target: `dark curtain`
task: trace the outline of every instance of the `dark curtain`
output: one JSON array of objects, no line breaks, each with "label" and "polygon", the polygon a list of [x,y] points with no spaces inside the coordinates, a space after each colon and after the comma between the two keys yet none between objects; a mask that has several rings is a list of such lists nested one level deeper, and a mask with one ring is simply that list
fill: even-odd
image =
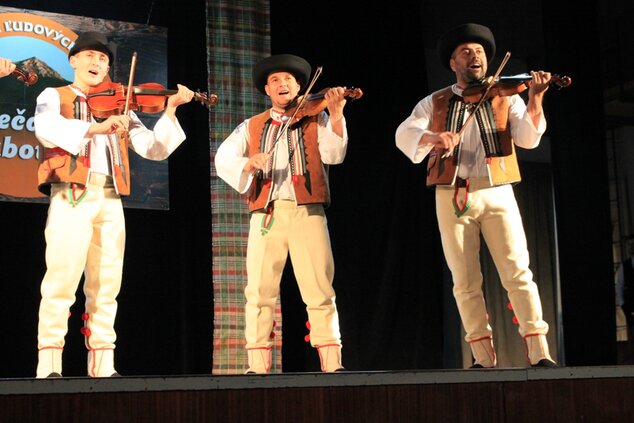
[{"label": "dark curtain", "polygon": [[[549,325],[548,341],[552,357],[558,361],[558,328],[560,321],[558,291],[558,278],[556,262],[556,248],[555,225],[551,165],[542,163],[521,162],[522,182],[515,186],[514,190],[524,225],[530,256],[530,268],[538,286],[545,320]],[[482,270],[485,282],[485,296],[490,317],[490,323],[494,330],[494,339],[500,367],[526,367],[526,352],[524,344],[518,333],[518,327],[513,321],[513,311],[506,307],[509,303],[507,294],[500,282],[493,260],[485,247],[481,252],[483,266]]]},{"label": "dark curtain", "polygon": [[[605,58],[614,46],[604,42],[598,25],[601,16],[597,1],[579,3],[575,9],[579,20],[569,20],[567,12],[544,1],[542,5],[550,10],[543,17],[546,45],[545,54],[546,62],[550,68],[574,76],[574,89],[568,90],[556,102],[548,102],[545,107],[552,123],[548,128],[553,140],[552,149],[554,190],[556,198],[558,253],[566,356],[568,366],[616,364],[616,360],[614,291],[608,163],[606,151],[606,130],[604,108],[603,74],[608,74]],[[591,69],[586,66],[586,61],[577,54],[576,49],[558,47],[574,45],[579,38],[586,40],[584,48],[597,53],[594,61],[600,65]],[[632,2],[614,2],[614,11],[623,11],[621,6]],[[631,21],[631,14],[623,12],[625,26]]]}]

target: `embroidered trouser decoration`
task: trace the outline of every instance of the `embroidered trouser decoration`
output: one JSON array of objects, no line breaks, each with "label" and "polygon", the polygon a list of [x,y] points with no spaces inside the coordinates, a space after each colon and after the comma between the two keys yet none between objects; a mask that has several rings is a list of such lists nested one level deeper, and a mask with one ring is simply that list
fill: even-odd
[{"label": "embroidered trouser decoration", "polygon": [[82,318],[84,325],[81,330],[81,332],[85,338],[85,345],[88,350],[87,365],[87,372],[90,377],[110,377],[117,374],[114,365],[114,348],[95,348],[91,347],[90,342],[91,331],[89,326],[90,316],[88,313],[83,313]]},{"label": "embroidered trouser decoration", "polygon": [[38,361],[36,374],[36,378],[46,378],[54,374],[62,375],[62,356],[63,348],[55,347],[46,347],[38,350]]},{"label": "embroidered trouser decoration", "polygon": [[[462,179],[458,178],[456,182],[455,187],[454,196],[452,200],[452,204],[454,209],[454,213],[455,213],[457,217],[461,217],[469,208],[472,202],[469,199],[469,179]],[[461,182],[464,183],[464,196],[463,200],[459,200],[459,191],[461,187]]]},{"label": "embroidered trouser decoration", "polygon": [[341,355],[341,345],[335,344],[330,344],[328,345],[322,345],[317,347],[319,355],[321,366],[321,372],[334,372],[338,371],[343,370]]},{"label": "embroidered trouser decoration", "polygon": [[81,186],[77,184],[71,183],[69,189],[68,198],[73,207],[77,206],[86,196],[87,188],[86,186]]},{"label": "embroidered trouser decoration", "polygon": [[266,235],[272,227],[274,222],[273,209],[273,207],[269,206],[268,210],[267,208],[267,213],[263,216],[261,224],[261,233],[262,235]]},{"label": "embroidered trouser decoration", "polygon": [[253,373],[264,374],[269,373],[271,365],[271,348],[265,347],[261,348],[253,348],[247,349],[248,361],[249,369],[248,367],[247,373]]},{"label": "embroidered trouser decoration", "polygon": [[529,334],[524,337],[524,342],[526,347],[527,357],[528,360],[531,365],[536,364],[543,359],[547,359],[553,361],[549,353],[549,349],[548,344],[546,339],[546,335],[540,334]]},{"label": "embroidered trouser decoration", "polygon": [[485,337],[469,342],[469,343],[474,359],[474,365],[479,365],[485,368],[491,368],[497,366],[497,360],[493,342],[491,337]]}]

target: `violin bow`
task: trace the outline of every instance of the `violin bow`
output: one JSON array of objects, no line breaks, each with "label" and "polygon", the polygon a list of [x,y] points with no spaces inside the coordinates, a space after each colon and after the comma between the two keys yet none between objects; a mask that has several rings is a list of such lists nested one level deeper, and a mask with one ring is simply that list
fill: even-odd
[{"label": "violin bow", "polygon": [[133,85],[135,69],[137,58],[137,52],[135,51],[132,56],[131,62],[131,66],[128,85],[128,90],[126,94],[126,98],[124,110],[124,115],[128,115],[129,111],[130,101],[131,95],[134,90]]},{"label": "violin bow", "polygon": [[[488,86],[484,92],[481,98],[472,111],[458,133],[460,138],[465,129],[475,115],[478,110],[485,100],[488,93],[495,84],[495,82],[498,78],[509,59],[511,55],[510,51],[507,51],[500,65],[491,80],[492,81]],[[453,148],[444,153],[440,158],[444,159],[453,155]]]},{"label": "violin bow", "polygon": [[[135,51],[132,56],[128,86],[128,90],[126,94],[126,99],[124,109],[124,115],[129,116],[130,101],[132,93],[134,90],[134,85],[133,85],[135,70],[137,59],[137,52]],[[126,150],[129,146],[129,133],[127,130],[124,132],[122,132],[120,136],[124,138],[125,146]],[[123,178],[127,179],[125,174],[126,170],[120,156],[119,159],[120,165]]]}]

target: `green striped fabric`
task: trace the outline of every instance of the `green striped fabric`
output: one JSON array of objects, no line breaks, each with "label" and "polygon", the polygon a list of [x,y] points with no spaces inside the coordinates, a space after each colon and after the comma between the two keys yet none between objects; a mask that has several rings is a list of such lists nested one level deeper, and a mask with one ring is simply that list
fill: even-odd
[{"label": "green striped fabric", "polygon": [[[209,81],[209,90],[219,96],[218,104],[210,112],[210,148],[211,152],[210,185],[212,220],[212,275],[214,299],[213,374],[240,374],[246,372],[247,364],[244,336],[244,317],[246,274],[246,249],[249,226],[249,216],[245,199],[218,177],[213,162],[218,146],[243,120],[268,108],[268,99],[254,88],[251,76],[252,66],[262,58],[270,55],[270,12],[268,0],[207,0],[207,50]],[[279,301],[276,310],[276,323],[271,372],[281,372],[281,311]]]}]

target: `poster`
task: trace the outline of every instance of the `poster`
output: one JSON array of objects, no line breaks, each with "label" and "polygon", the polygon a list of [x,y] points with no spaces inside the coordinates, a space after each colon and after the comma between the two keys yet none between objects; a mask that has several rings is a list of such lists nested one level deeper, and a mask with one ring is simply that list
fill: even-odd
[{"label": "poster", "polygon": [[[110,78],[115,82],[128,83],[132,55],[136,52],[138,57],[134,74],[134,85],[153,82],[166,86],[167,74],[167,28],[133,23],[7,7],[0,6],[0,56],[8,59],[15,63],[21,74],[0,78],[0,201],[37,202],[49,202],[37,189],[37,169],[43,150],[34,133],[33,118],[37,96],[46,88],[68,85],[73,79],[73,71],[68,62],[68,53],[81,32],[94,31],[103,33],[115,47],[115,58],[110,67]],[[131,150],[130,155],[131,179],[131,195],[123,198],[124,207],[156,209],[169,209],[168,161],[152,161],[141,158]],[[151,129],[161,115],[137,113],[146,126]],[[38,80],[30,85],[23,83],[19,78],[26,75]]]}]

